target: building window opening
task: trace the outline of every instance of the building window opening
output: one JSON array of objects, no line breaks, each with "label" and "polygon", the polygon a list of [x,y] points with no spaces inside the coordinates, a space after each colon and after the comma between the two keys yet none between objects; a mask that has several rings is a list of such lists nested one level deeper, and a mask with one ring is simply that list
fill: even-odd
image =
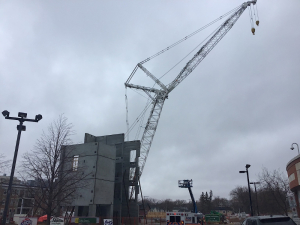
[{"label": "building window opening", "polygon": [[73,158],[73,171],[77,171],[78,169],[78,167],[79,155],[75,155]]},{"label": "building window opening", "polygon": [[[136,168],[135,166],[137,165],[131,165],[130,168],[129,176],[129,180],[133,180],[133,179],[135,175]],[[136,161],[136,152],[138,151],[134,150],[131,150],[130,153],[130,164],[134,164]]]},{"label": "building window opening", "polygon": [[135,162],[136,160],[136,150],[131,150],[130,153],[130,162]]},{"label": "building window opening", "polygon": [[135,175],[136,168],[134,167],[135,168],[130,168],[130,169],[129,172],[130,170],[129,175],[129,180],[133,180]]}]

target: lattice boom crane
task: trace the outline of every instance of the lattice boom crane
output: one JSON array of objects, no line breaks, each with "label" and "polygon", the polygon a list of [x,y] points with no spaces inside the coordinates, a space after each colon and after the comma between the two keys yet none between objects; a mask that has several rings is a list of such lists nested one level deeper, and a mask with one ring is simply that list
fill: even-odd
[{"label": "lattice boom crane", "polygon": [[[140,63],[138,63],[128,79],[125,84],[126,87],[138,89],[143,91],[151,98],[152,102],[152,106],[149,117],[144,130],[141,140],[141,147],[139,165],[139,170],[135,171],[135,174],[130,174],[131,179],[140,177],[143,171],[149,152],[157,127],[163,106],[165,101],[168,97],[169,93],[187,77],[199,64],[218,43],[228,32],[233,26],[247,7],[256,4],[257,0],[253,0],[244,3],[237,8],[231,15],[219,28],[211,37],[197,52],[193,57],[185,66],[180,72],[177,76],[169,85],[165,85],[142,65],[144,63],[148,61],[148,58]],[[132,78],[134,74],[139,68],[145,72],[161,89],[159,89],[132,84],[129,83]],[[253,35],[255,30],[252,28]],[[258,21],[256,23],[258,26]]]}]

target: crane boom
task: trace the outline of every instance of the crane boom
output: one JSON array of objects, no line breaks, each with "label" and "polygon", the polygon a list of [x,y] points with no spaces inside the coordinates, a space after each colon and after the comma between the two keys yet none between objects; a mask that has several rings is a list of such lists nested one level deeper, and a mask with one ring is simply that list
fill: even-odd
[{"label": "crane boom", "polygon": [[181,71],[177,77],[170,84],[168,87],[169,92],[170,92],[189,75],[197,66],[208,54],[217,44],[228,32],[233,26],[247,7],[249,4],[249,7],[251,3],[256,4],[256,0],[252,0],[254,1],[249,1],[244,3],[225,21],[214,34],[200,49],[186,65]]},{"label": "crane boom", "polygon": [[[150,115],[146,124],[146,126],[143,133],[141,141],[141,145],[140,156],[139,161],[142,162],[139,166],[140,166],[140,173],[143,171],[149,152],[152,143],[157,127],[160,116],[165,100],[166,96],[162,94],[158,94],[152,103],[153,105],[150,112]],[[132,176],[134,175],[133,173]]]},{"label": "crane boom", "polygon": [[[144,67],[140,63],[137,65],[125,84],[126,87],[138,89],[145,91],[149,96],[151,91],[155,95],[151,97],[152,101],[152,106],[149,117],[144,130],[141,140],[141,147],[139,165],[140,173],[139,171],[139,176],[141,176],[146,162],[153,139],[156,131],[160,116],[164,103],[165,99],[168,98],[168,94],[190,74],[197,66],[208,54],[228,32],[236,22],[239,18],[246,8],[252,4],[256,4],[257,0],[252,0],[244,3],[234,11],[228,19],[224,22],[204,45],[200,49],[193,57],[185,66],[180,72],[178,76],[167,86],[166,86],[153,75]],[[144,87],[139,85],[129,84],[130,81],[137,69],[137,68],[141,68],[146,74],[148,76],[156,82],[161,88],[160,90],[148,87]],[[130,178],[133,179],[135,174],[134,172],[130,172]]]}]

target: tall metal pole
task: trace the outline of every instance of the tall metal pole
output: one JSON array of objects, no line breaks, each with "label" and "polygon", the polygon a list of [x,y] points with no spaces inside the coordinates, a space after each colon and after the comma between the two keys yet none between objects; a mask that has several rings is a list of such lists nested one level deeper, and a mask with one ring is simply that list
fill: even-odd
[{"label": "tall metal pole", "polygon": [[247,179],[248,183],[249,198],[250,202],[250,208],[251,216],[253,216],[252,200],[251,197],[250,185],[249,178],[248,167],[246,166]]},{"label": "tall metal pole", "polygon": [[257,213],[259,217],[259,213],[258,202],[257,193],[256,186],[256,182],[254,182],[254,184],[256,196],[257,209]]},{"label": "tall metal pole", "polygon": [[14,174],[17,157],[21,134],[23,121],[20,121],[20,125],[18,127],[17,125],[18,133],[17,138],[14,155],[13,161],[10,178],[8,187],[7,192],[7,194],[5,203],[5,207],[3,213],[3,223],[1,224],[5,225],[9,204],[11,194],[11,190]]},{"label": "tall metal pole", "polygon": [[37,122],[41,120],[42,119],[42,115],[39,114],[35,116],[35,119],[27,119],[27,113],[21,112],[18,113],[18,117],[10,117],[10,112],[9,112],[6,110],[5,109],[2,113],[2,115],[6,118],[4,119],[17,120],[21,123],[17,126],[18,133],[17,138],[14,155],[13,161],[10,178],[8,186],[6,199],[5,203],[5,207],[3,212],[2,225],[5,225],[6,223],[6,219],[10,201],[11,192],[14,174],[15,168],[18,152],[19,145],[21,136],[21,132],[26,130],[26,128],[27,127],[23,126],[23,122],[27,121],[32,122]]}]

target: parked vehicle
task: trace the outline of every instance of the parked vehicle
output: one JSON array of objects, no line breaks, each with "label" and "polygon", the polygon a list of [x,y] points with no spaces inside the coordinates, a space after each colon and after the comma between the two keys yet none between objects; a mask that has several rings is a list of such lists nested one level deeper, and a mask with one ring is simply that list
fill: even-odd
[{"label": "parked vehicle", "polygon": [[181,212],[167,212],[166,215],[166,225],[186,225],[199,224],[203,224],[203,214],[201,213],[182,212]]},{"label": "parked vehicle", "polygon": [[275,216],[270,215],[272,216],[255,216],[246,218],[242,223],[242,225],[296,225],[296,224],[290,217],[286,216]]}]

